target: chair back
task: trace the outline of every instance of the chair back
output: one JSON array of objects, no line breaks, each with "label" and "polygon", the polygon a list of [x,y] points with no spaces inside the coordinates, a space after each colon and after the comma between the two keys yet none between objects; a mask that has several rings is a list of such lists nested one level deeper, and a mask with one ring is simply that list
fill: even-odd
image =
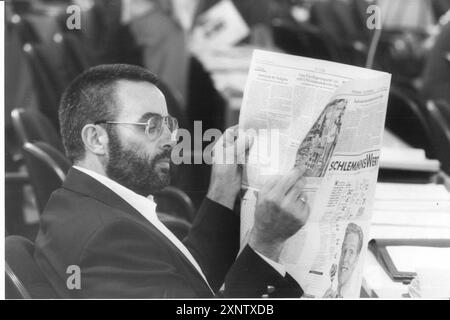
[{"label": "chair back", "polygon": [[272,23],[272,29],[274,37],[274,41],[276,45],[285,51],[290,54],[299,55],[307,57],[332,61],[338,61],[340,58],[338,52],[333,46],[334,40],[327,41],[328,37],[316,26],[306,23],[302,23],[298,25],[289,25],[277,20]]},{"label": "chair back", "polygon": [[44,142],[38,141],[40,142],[35,142],[34,145],[40,149],[48,155],[58,166],[63,172],[65,177],[72,166],[72,164],[68,158],[66,157],[64,153],[50,145]]},{"label": "chair back", "polygon": [[327,34],[335,39],[339,39],[344,40],[346,36],[346,30],[344,25],[340,23],[339,18],[335,11],[333,4],[336,1],[321,1],[313,3],[311,10],[311,16],[310,18],[311,22],[319,27]]},{"label": "chair back", "polygon": [[41,142],[35,143],[26,142],[23,147],[23,155],[33,189],[36,196],[36,200],[39,212],[42,213],[50,197],[51,193],[61,186],[65,178],[67,172],[71,165],[68,159],[65,158],[60,152],[49,145]]},{"label": "chair back", "polygon": [[53,299],[58,298],[58,296],[34,260],[34,244],[29,240],[23,237],[13,235],[5,237],[5,295],[6,299]]},{"label": "chair back", "polygon": [[190,230],[191,226],[191,224],[185,220],[180,218],[174,217],[172,215],[164,213],[158,213],[158,217],[161,222],[181,241],[183,241],[187,236]]},{"label": "chair back", "polygon": [[368,9],[370,6],[376,4],[369,0],[352,0],[351,3],[353,18],[353,20],[360,29],[360,32],[365,35],[369,37],[372,32],[367,27]]},{"label": "chair back", "polygon": [[450,121],[447,121],[450,111],[445,111],[441,110],[445,105],[431,101],[427,101],[427,109],[429,113],[429,120],[431,125],[431,129],[433,137],[433,150],[435,151],[436,157],[441,163],[441,169],[450,175]]},{"label": "chair back", "polygon": [[366,35],[368,30],[366,24],[362,25],[363,26],[359,25],[354,12],[356,11],[355,4],[350,1],[329,1],[333,14],[335,17],[336,26],[341,25],[343,35],[347,41],[350,41],[358,39],[360,40],[367,39]]},{"label": "chair back", "polygon": [[434,155],[434,151],[431,146],[433,140],[430,126],[427,119],[426,114],[425,107],[421,106],[419,99],[414,99],[412,92],[407,93],[399,88],[394,86],[391,86],[385,124],[388,129],[407,143],[413,147],[424,149],[428,157],[432,158]]},{"label": "chair back", "polygon": [[31,28],[31,26],[25,21],[24,20],[21,15],[15,14],[14,13],[9,21],[11,25],[16,31],[18,35],[20,41],[22,45],[25,43],[36,43],[40,41],[38,34],[36,34],[35,30]]},{"label": "chair back", "polygon": [[[209,129],[214,128],[224,132],[226,119],[225,114],[226,106],[226,102],[222,95],[217,90],[209,73],[204,67],[202,63],[195,57],[191,57],[190,62],[190,67],[188,83],[188,102],[187,113],[191,123],[195,120],[202,121],[202,126],[203,132]],[[210,178],[210,166],[204,164],[200,165],[185,165],[189,166],[191,180],[184,180],[189,186],[181,186],[182,189],[187,191],[193,200],[197,207],[198,207],[205,196],[207,192]],[[209,143],[204,142],[203,148]]]},{"label": "chair back", "polygon": [[189,222],[192,222],[195,216],[195,208],[193,202],[187,194],[181,190],[173,186],[169,186],[164,189],[156,194],[155,195],[155,201],[157,204],[157,211],[167,213],[173,217],[177,217]]},{"label": "chair back", "polygon": [[449,127],[450,125],[450,101],[449,101],[442,99],[438,99],[440,100],[436,100],[432,101],[434,102],[436,106],[442,114],[443,116],[443,118],[446,122]]},{"label": "chair back", "polygon": [[438,19],[443,15],[449,10],[450,10],[450,2],[447,0],[433,0],[429,1],[431,2],[432,11],[435,18]]},{"label": "chair back", "polygon": [[204,131],[211,128],[215,128],[223,131],[225,126],[225,119],[226,101],[217,90],[210,74],[205,68],[200,60],[195,57],[190,57],[190,67],[188,79],[188,100],[187,113],[191,121],[197,120],[202,121],[202,126]]},{"label": "chair back", "polygon": [[59,16],[49,12],[43,11],[37,12],[33,10],[28,13],[22,15],[21,17],[26,28],[24,31],[26,31],[30,34],[26,35],[24,33],[25,39],[33,39],[35,43],[47,43],[52,41],[54,34],[63,32],[59,21]]},{"label": "chair back", "polygon": [[14,109],[11,113],[13,127],[22,145],[28,142],[35,142],[39,141],[44,142],[62,152],[63,148],[61,140],[56,130],[50,120],[37,110],[29,108],[27,109]]},{"label": "chair back", "polygon": [[62,40],[65,50],[68,55],[70,59],[74,64],[74,69],[76,73],[80,73],[86,70],[90,67],[93,66],[90,62],[88,53],[86,52],[86,48],[84,47],[83,42],[80,36],[74,33],[67,32],[63,34]]},{"label": "chair back", "polygon": [[26,0],[16,0],[12,1],[9,1],[8,5],[10,6],[12,12],[19,14],[25,13],[30,11],[32,7],[32,2],[34,1]]},{"label": "chair back", "polygon": [[62,34],[56,33],[52,42],[35,44],[28,43],[24,45],[24,51],[32,72],[35,87],[38,94],[39,106],[41,112],[50,119],[54,126],[59,130],[58,113],[58,108],[60,99],[64,90],[77,75],[84,71],[82,62],[76,60],[74,53],[70,53],[68,46]]},{"label": "chair back", "polygon": [[181,190],[175,187],[170,186],[155,194],[154,199],[157,204],[158,217],[163,224],[179,239],[182,240],[187,236],[190,230],[192,222],[195,216],[195,209],[193,203],[188,195]]},{"label": "chair back", "polygon": [[276,20],[272,22],[271,27],[275,45],[280,48],[287,53],[296,55],[309,56],[309,48],[306,44],[307,39],[306,39],[300,35],[295,26],[286,25],[283,21]]},{"label": "chair back", "polygon": [[136,43],[128,25],[121,24],[122,0],[95,0],[91,8],[87,8],[82,12],[81,21],[82,27],[80,31],[84,50],[88,55],[90,65],[118,63],[126,63],[136,65],[142,65],[142,56],[141,49]]}]

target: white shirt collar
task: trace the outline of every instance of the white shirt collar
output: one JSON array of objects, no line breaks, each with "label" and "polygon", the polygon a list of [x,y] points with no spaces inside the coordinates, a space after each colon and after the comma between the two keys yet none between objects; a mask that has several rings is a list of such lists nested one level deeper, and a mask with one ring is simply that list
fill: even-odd
[{"label": "white shirt collar", "polygon": [[156,212],[156,204],[153,199],[153,196],[145,197],[138,194],[105,176],[88,169],[77,166],[72,167],[90,176],[110,189],[133,207],[153,225],[177,247],[186,257],[197,270],[209,286],[208,282],[199,265],[187,248],[184,245],[158,218]]},{"label": "white shirt collar", "polygon": [[[132,204],[135,204],[128,200],[137,200],[146,202],[146,206],[145,210],[152,213],[156,215],[156,204],[153,199],[153,195],[149,195],[147,198],[140,195],[125,187],[113,180],[105,176],[88,169],[82,167],[76,166],[72,167],[90,176],[100,182],[122,198],[130,204],[137,210],[140,212],[142,212]],[[149,205],[151,206],[149,209]]]}]

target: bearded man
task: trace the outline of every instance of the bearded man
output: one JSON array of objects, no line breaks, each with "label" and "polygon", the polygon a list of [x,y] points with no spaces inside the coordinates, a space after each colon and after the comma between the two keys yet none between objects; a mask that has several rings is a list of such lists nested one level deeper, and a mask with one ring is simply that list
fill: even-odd
[{"label": "bearded man", "polygon": [[[303,171],[295,169],[285,176],[272,178],[259,192],[254,224],[248,244],[238,256],[239,238],[239,217],[232,210],[241,185],[241,168],[238,163],[228,164],[214,162],[208,194],[197,214],[187,238],[181,242],[158,220],[152,195],[169,184],[170,154],[176,142],[174,136],[178,126],[177,121],[168,114],[165,98],[157,86],[156,77],[146,69],[128,65],[104,65],[90,69],[76,78],[66,90],[60,103],[59,116],[62,137],[67,156],[73,164],[62,187],[53,193],[41,217],[40,230],[36,240],[35,259],[59,296],[65,298],[162,298],[213,297],[217,295],[228,297],[298,297],[303,294],[300,287],[278,261],[284,243],[305,224],[310,212],[303,191],[304,186]],[[242,156],[252,143],[241,136],[234,140],[230,130],[217,143],[217,148],[237,150],[236,156]],[[79,286],[69,286],[70,270],[79,270]]]}]

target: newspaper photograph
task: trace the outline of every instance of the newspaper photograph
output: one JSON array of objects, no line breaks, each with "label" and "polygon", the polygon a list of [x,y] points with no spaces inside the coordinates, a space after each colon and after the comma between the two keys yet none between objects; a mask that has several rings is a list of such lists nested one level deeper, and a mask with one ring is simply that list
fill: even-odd
[{"label": "newspaper photograph", "polygon": [[254,212],[259,189],[269,177],[286,174],[293,166],[299,166],[305,171],[306,185],[305,190],[310,208],[310,216],[306,225],[296,234],[287,241],[281,254],[280,261],[305,291],[305,297],[318,298],[359,298],[362,279],[362,269],[366,252],[370,225],[391,76],[387,73],[330,62],[259,50],[255,50],[253,55],[244,93],[239,122],[240,129],[253,132],[255,139],[244,166],[243,195],[241,206],[241,248],[247,243],[254,219]]}]

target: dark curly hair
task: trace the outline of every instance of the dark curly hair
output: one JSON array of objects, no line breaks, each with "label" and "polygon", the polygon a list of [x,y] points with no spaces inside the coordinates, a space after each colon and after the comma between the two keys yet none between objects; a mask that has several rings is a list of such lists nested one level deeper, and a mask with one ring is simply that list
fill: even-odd
[{"label": "dark curly hair", "polygon": [[59,118],[61,134],[65,151],[67,156],[73,163],[82,159],[85,154],[85,148],[81,136],[81,132],[84,126],[101,119],[115,119],[118,113],[115,96],[115,91],[116,85],[119,80],[142,81],[158,85],[158,78],[152,73],[146,69],[137,66],[122,64],[111,64],[109,65],[100,65],[89,69],[77,77],[68,87],[63,94],[59,108]]}]

